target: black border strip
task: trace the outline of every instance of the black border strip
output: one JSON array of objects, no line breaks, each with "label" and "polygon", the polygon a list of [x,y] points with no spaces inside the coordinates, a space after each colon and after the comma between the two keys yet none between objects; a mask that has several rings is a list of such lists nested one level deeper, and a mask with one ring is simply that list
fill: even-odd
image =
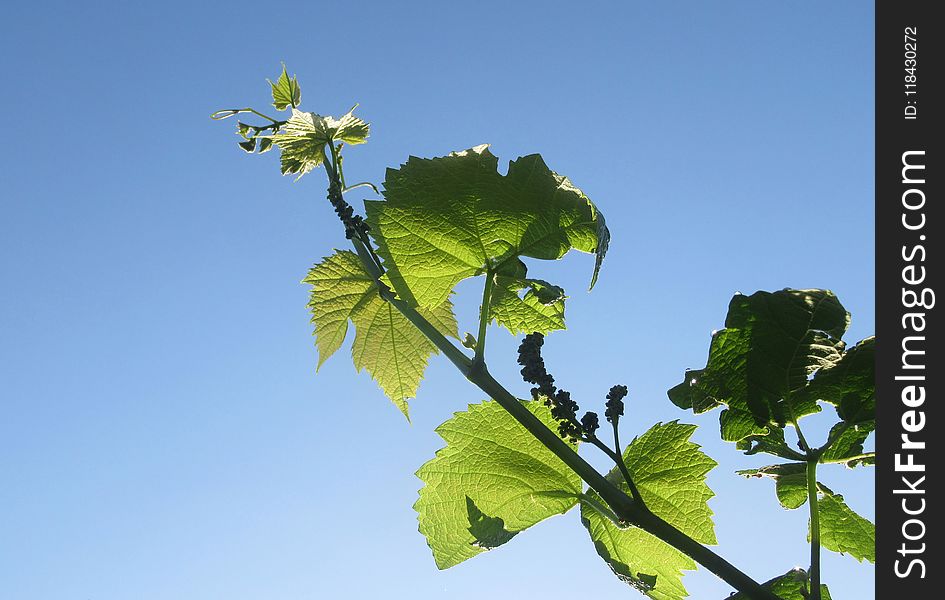
[{"label": "black border strip", "polygon": [[875,33],[876,139],[875,167],[876,213],[876,312],[877,481],[876,488],[877,542],[876,598],[933,598],[942,595],[941,530],[937,525],[942,500],[932,487],[943,488],[938,461],[945,460],[941,442],[945,437],[942,409],[945,366],[941,351],[943,311],[935,302],[945,302],[943,286],[942,237],[942,188],[941,113],[945,108],[945,101],[934,87],[942,88],[945,68],[941,50],[945,23],[932,17],[933,2],[877,0]]}]

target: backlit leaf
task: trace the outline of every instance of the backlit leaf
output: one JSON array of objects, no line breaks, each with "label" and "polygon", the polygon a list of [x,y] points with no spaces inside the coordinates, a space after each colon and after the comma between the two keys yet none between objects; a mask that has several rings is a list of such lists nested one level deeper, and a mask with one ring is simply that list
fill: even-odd
[{"label": "backlit leaf", "polygon": [[[823,452],[820,458],[820,462],[844,462],[850,467],[873,464],[872,462],[864,459],[864,443],[875,428],[875,421],[869,421],[853,425],[843,422],[837,424],[831,429],[828,439],[834,439],[833,443]],[[846,461],[843,459],[851,459]]]},{"label": "backlit leaf", "polygon": [[[340,347],[346,335],[349,321],[354,324],[356,332],[351,352],[357,370],[366,369],[387,395],[404,414],[408,414],[407,399],[414,397],[430,356],[438,351],[433,344],[389,303],[380,298],[376,283],[363,268],[356,254],[349,251],[338,251],[312,268],[303,282],[313,286],[309,306],[314,326],[320,366]],[[457,337],[457,327],[450,300],[436,307],[417,309],[445,335]]]},{"label": "backlit leaf", "polygon": [[[804,569],[796,568],[785,574],[768,581],[762,585],[783,600],[809,600],[809,575]],[[821,600],[831,600],[830,593],[825,584],[821,584]],[[737,593],[727,597],[726,600],[749,600],[744,593]]]},{"label": "backlit leaf", "polygon": [[[435,159],[411,158],[398,169],[388,169],[384,185],[385,201],[366,201],[368,221],[394,288],[401,297],[414,305],[433,306],[442,302],[458,282],[466,278],[490,272],[506,276],[515,271],[522,257],[551,260],[559,258],[572,249],[597,254],[592,283],[596,278],[609,241],[609,234],[603,217],[587,197],[566,178],[552,172],[538,155],[526,156],[511,162],[506,176],[498,174],[498,160],[484,145]],[[506,294],[500,310],[508,314],[512,303],[526,302],[525,297],[517,301]],[[554,314],[540,314],[545,321],[557,318]],[[517,284],[520,290],[531,285],[524,281]],[[513,327],[522,326],[517,315]],[[534,311],[537,307],[533,302],[529,308]]]},{"label": "backlit leaf", "polygon": [[868,337],[846,351],[837,363],[818,371],[802,393],[802,397],[827,402],[836,406],[840,418],[851,423],[869,422],[875,420],[875,337]]},{"label": "backlit leaf", "polygon": [[285,65],[283,65],[283,70],[279,77],[275,83],[269,81],[272,89],[273,105],[276,109],[281,111],[291,106],[294,109],[300,105],[301,97],[300,87],[296,76],[289,77],[286,70]]},{"label": "backlit leaf", "polygon": [[737,471],[738,474],[748,477],[769,477],[775,480],[775,490],[779,501],[784,508],[795,509],[803,505],[807,502],[808,495],[806,473],[806,463],[786,463],[753,469]]},{"label": "backlit leaf", "polygon": [[349,112],[339,119],[329,116],[322,116],[315,113],[299,111],[293,108],[292,115],[278,133],[271,134],[270,138],[281,151],[281,174],[297,174],[301,176],[323,163],[326,159],[326,145],[340,141],[352,145],[365,143],[369,133],[369,125]]},{"label": "backlit leaf", "polygon": [[848,554],[861,563],[864,559],[875,563],[875,525],[852,510],[844,501],[842,496],[834,493],[825,486],[818,484],[819,498],[818,506],[819,512],[821,545],[829,550],[843,554]]},{"label": "backlit leaf", "polygon": [[504,326],[514,334],[538,332],[545,334],[551,331],[565,329],[564,316],[564,301],[566,297],[563,290],[544,281],[531,279],[517,279],[495,275],[495,284],[491,304],[491,317],[499,324]]},{"label": "backlit leaf", "polygon": [[[696,426],[674,422],[656,425],[629,445],[624,453],[624,461],[646,505],[656,514],[700,543],[716,544],[711,510],[706,502],[714,495],[705,482],[705,475],[717,464],[689,440]],[[697,568],[694,561],[666,543],[636,527],[620,528],[595,509],[592,503],[582,503],[582,520],[587,528],[598,552],[619,578],[650,597],[665,600],[681,599],[688,595],[681,581],[683,571]],[[626,482],[615,468],[607,476],[627,492]],[[601,500],[594,491],[586,493],[597,503]]]},{"label": "backlit leaf", "polygon": [[[826,370],[841,361],[844,344],[840,339],[849,324],[849,316],[832,292],[824,290],[786,290],[775,292],[757,292],[749,297],[738,293],[731,301],[724,329],[713,333],[706,368],[686,372],[684,382],[669,390],[668,395],[677,406],[700,413],[725,404],[720,420],[722,438],[729,441],[761,440],[793,421],[819,411],[818,398],[805,392],[810,376],[819,370]],[[780,434],[769,446],[780,456],[792,457]]]},{"label": "backlit leaf", "polygon": [[[459,412],[435,430],[447,443],[437,454],[417,471],[417,476],[425,483],[414,506],[418,514],[420,532],[426,537],[438,568],[446,569],[506,541],[516,533],[554,515],[566,512],[577,503],[582,487],[581,479],[496,402],[487,401],[469,406],[467,411]],[[522,402],[526,407],[549,427],[555,427],[548,408],[538,402]]]}]

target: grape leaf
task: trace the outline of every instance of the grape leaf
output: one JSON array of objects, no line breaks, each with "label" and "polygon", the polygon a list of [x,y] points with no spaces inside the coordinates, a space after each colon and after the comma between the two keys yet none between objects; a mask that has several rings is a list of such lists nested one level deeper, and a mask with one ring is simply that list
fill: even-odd
[{"label": "grape leaf", "polygon": [[822,290],[786,290],[774,292],[757,292],[749,297],[737,293],[730,303],[724,330],[714,332],[706,368],[696,371],[687,371],[683,382],[668,391],[668,396],[677,406],[700,413],[725,404],[727,408],[720,417],[721,432],[724,440],[737,442],[753,436],[763,436],[793,420],[820,411],[816,399],[802,394],[809,376],[840,361],[844,345],[840,340],[849,323],[849,315],[831,291]]},{"label": "grape leaf", "polygon": [[[716,544],[711,510],[706,502],[714,495],[705,483],[705,475],[717,464],[689,440],[696,426],[675,422],[659,423],[629,444],[624,453],[624,461],[646,505],[656,514],[697,541],[707,544]],[[681,581],[683,571],[697,568],[694,561],[666,543],[636,527],[620,528],[594,508],[594,502],[601,502],[594,491],[587,491],[592,502],[581,503],[582,521],[586,526],[598,552],[619,578],[640,591],[660,600],[680,599],[688,595]],[[609,479],[629,491],[620,473],[615,469],[608,474]]]},{"label": "grape leaf", "polygon": [[820,462],[843,462],[849,467],[874,464],[864,458],[864,443],[875,427],[875,422],[871,421],[853,425],[843,422],[835,424],[829,434],[828,439],[837,438],[820,456]]},{"label": "grape leaf", "polygon": [[861,563],[864,559],[875,564],[875,525],[855,512],[846,505],[841,495],[836,494],[818,482],[818,505],[821,545],[829,550],[843,554],[848,554]]},{"label": "grape leaf", "polygon": [[[785,574],[768,581],[762,585],[783,600],[808,600],[809,576],[806,570],[795,568]],[[830,593],[825,584],[821,584],[821,600],[831,600]],[[748,600],[746,595],[741,592],[728,596],[726,600]]]},{"label": "grape leaf", "polygon": [[721,438],[726,441],[740,441],[753,436],[759,438],[765,437],[773,431],[782,431],[778,428],[770,428],[766,426],[759,426],[756,422],[753,416],[749,411],[736,408],[726,408],[720,414],[720,430]]},{"label": "grape leaf", "polygon": [[280,131],[269,136],[273,143],[281,149],[281,174],[298,174],[300,177],[323,163],[326,158],[325,145],[339,141],[352,145],[365,143],[369,133],[369,125],[349,111],[339,119],[329,116],[322,116],[315,113],[299,111],[293,108],[292,115]]},{"label": "grape leaf", "polygon": [[[447,442],[445,447],[437,451],[436,456],[417,471],[417,475],[425,484],[414,507],[418,514],[420,531],[426,538],[439,569],[448,568],[506,541],[516,533],[556,514],[564,513],[577,503],[582,487],[581,479],[556,456],[535,438],[495,401],[487,401],[469,406],[467,411],[458,412],[435,430]],[[539,402],[522,402],[526,407],[549,427],[556,426],[549,409]]]},{"label": "grape leaf", "polygon": [[273,105],[276,109],[281,111],[291,106],[293,109],[300,105],[301,93],[297,78],[296,76],[289,78],[284,64],[282,72],[275,83],[269,81],[272,89]]},{"label": "grape leaf", "polygon": [[[564,290],[541,280],[531,279],[519,279],[496,275],[493,294],[491,300],[491,316],[496,322],[510,330],[513,334],[539,332],[545,334],[551,331],[565,329],[564,316]],[[518,295],[524,290],[523,297]]]},{"label": "grape leaf", "polygon": [[818,371],[808,385],[801,393],[801,397],[828,402],[836,406],[839,418],[851,423],[860,423],[874,421],[875,417],[875,337],[868,337],[846,351],[837,363]]},{"label": "grape leaf", "polygon": [[[582,503],[582,521],[589,533],[598,553],[619,579],[639,591],[659,600],[674,600],[684,598],[689,595],[682,583],[682,571],[695,570],[697,566],[693,560],[646,531],[638,528],[620,529],[586,503]],[[599,502],[596,492],[590,491],[588,495]]]},{"label": "grape leaf", "polygon": [[[354,324],[356,332],[351,352],[357,370],[366,369],[385,393],[404,414],[408,416],[407,399],[415,396],[429,357],[437,351],[433,344],[389,303],[381,298],[375,281],[363,268],[356,254],[349,251],[338,251],[312,268],[303,282],[313,286],[308,306],[311,311],[319,357],[319,367],[340,347],[346,336],[349,320]],[[449,299],[435,308],[417,310],[445,335],[458,336],[454,314]]]},{"label": "grape leaf", "polygon": [[[587,197],[566,178],[551,172],[538,154],[522,157],[510,163],[508,175],[498,174],[498,160],[484,145],[434,159],[411,158],[398,169],[388,169],[384,185],[385,201],[365,202],[369,225],[395,290],[405,301],[422,306],[435,306],[443,301],[460,280],[485,273],[509,275],[521,261],[519,257],[558,259],[571,249],[597,254],[591,286],[596,279],[609,242],[609,233],[603,217]],[[506,295],[501,310],[509,313],[509,304],[526,301]],[[523,281],[518,284],[521,289],[532,284]]]},{"label": "grape leaf", "polygon": [[779,501],[784,508],[791,509],[798,508],[806,503],[808,495],[806,473],[806,463],[785,463],[753,469],[737,471],[737,474],[749,477],[769,477],[775,480],[775,491]]},{"label": "grape leaf", "polygon": [[[804,459],[804,455],[799,453],[788,446],[784,437],[784,430],[776,427],[769,427],[767,433],[755,435],[750,435],[736,442],[736,448],[745,452],[746,455],[752,455],[762,452],[774,455],[783,458],[795,460],[800,460]],[[723,437],[725,432],[723,419]],[[721,416],[725,417],[725,410]]]}]

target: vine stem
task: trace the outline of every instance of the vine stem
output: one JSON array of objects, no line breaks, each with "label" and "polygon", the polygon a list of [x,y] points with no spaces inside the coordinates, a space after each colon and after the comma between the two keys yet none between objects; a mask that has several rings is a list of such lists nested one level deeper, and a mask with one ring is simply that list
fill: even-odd
[{"label": "vine stem", "polygon": [[623,460],[619,450],[619,443],[615,443],[617,450],[612,450],[605,444],[595,436],[587,437],[585,441],[590,442],[602,451],[615,462],[629,488],[632,499],[641,505],[645,504]]},{"label": "vine stem", "polygon": [[812,458],[812,449],[807,442],[799,424],[798,419],[795,414],[792,407],[791,402],[787,402],[786,406],[790,414],[790,423],[794,426],[798,439],[798,444],[800,448],[805,454],[805,459],[808,460]]},{"label": "vine stem", "polygon": [[[414,325],[448,358],[467,379],[500,405],[520,424],[578,475],[591,488],[595,490],[620,520],[639,527],[675,547],[752,600],[780,600],[777,596],[720,556],[654,514],[641,503],[634,500],[598,472],[580,456],[555,432],[550,429],[521,402],[492,377],[484,362],[477,363],[451,342],[413,307],[399,298],[380,280],[384,273],[383,267],[375,262],[373,252],[362,238],[353,235],[351,241],[363,266],[376,282],[380,297],[389,303]],[[330,181],[329,193],[342,195],[336,160],[330,166],[325,162]]]},{"label": "vine stem", "polygon": [[810,568],[810,600],[821,600],[820,575],[820,532],[819,519],[818,496],[816,476],[817,459],[808,460],[806,470],[807,478],[808,498],[810,510],[810,549],[811,553]]},{"label": "vine stem", "polygon": [[484,364],[484,354],[487,330],[490,320],[491,300],[494,283],[494,275],[491,269],[487,269],[480,312],[478,335],[475,348],[475,355],[473,359],[473,364],[477,366]]},{"label": "vine stem", "polygon": [[615,415],[612,422],[613,433],[616,458],[615,461],[617,465],[624,477],[634,498],[644,503],[635,485],[623,459],[623,453],[619,439],[619,429],[618,425],[619,419],[619,415]]}]

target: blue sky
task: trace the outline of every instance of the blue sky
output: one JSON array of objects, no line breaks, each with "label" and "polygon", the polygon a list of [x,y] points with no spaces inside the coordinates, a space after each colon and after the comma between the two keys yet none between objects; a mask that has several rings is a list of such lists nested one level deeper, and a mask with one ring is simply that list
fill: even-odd
[{"label": "blue sky", "polygon": [[[433,361],[407,423],[364,373],[357,375],[343,350],[317,373],[302,278],[311,264],[346,243],[316,175],[296,182],[279,176],[276,152],[253,158],[238,151],[232,126],[206,118],[219,107],[268,104],[268,85],[283,60],[301,81],[305,109],[337,115],[356,102],[373,129],[369,144],[349,150],[345,166],[349,180],[382,181],[385,167],[489,142],[502,162],[535,152],[586,192],[606,216],[614,238],[595,291],[584,293],[593,260],[584,254],[535,270],[569,290],[568,331],[548,337],[548,366],[586,409],[602,408],[607,387],[625,382],[632,398],[624,439],[674,418],[702,425],[694,438],[721,464],[710,475],[721,554],[761,580],[807,562],[806,513],[779,509],[770,482],[741,480],[732,471],[763,463],[717,441],[717,414],[694,417],[671,406],[664,392],[705,361],[711,330],[721,327],[731,293],[788,287],[830,287],[853,315],[850,343],[873,333],[873,6],[863,2],[747,2],[565,2],[391,3],[18,3],[8,6],[0,48],[5,143],[0,148],[0,598],[162,599],[469,598],[502,595],[637,597],[597,558],[575,513],[550,519],[507,545],[445,572],[436,571],[411,509],[420,483],[412,474],[442,444],[432,428],[481,396],[441,358]],[[825,552],[824,577],[837,600],[873,597],[872,566]],[[872,472],[835,469],[823,478],[863,515],[873,517]],[[516,338],[496,329],[489,338],[490,369],[512,389],[527,394],[514,365]],[[694,598],[725,598],[730,588],[700,571],[684,580]],[[458,306],[461,330],[473,330],[478,291],[463,283]]]}]

